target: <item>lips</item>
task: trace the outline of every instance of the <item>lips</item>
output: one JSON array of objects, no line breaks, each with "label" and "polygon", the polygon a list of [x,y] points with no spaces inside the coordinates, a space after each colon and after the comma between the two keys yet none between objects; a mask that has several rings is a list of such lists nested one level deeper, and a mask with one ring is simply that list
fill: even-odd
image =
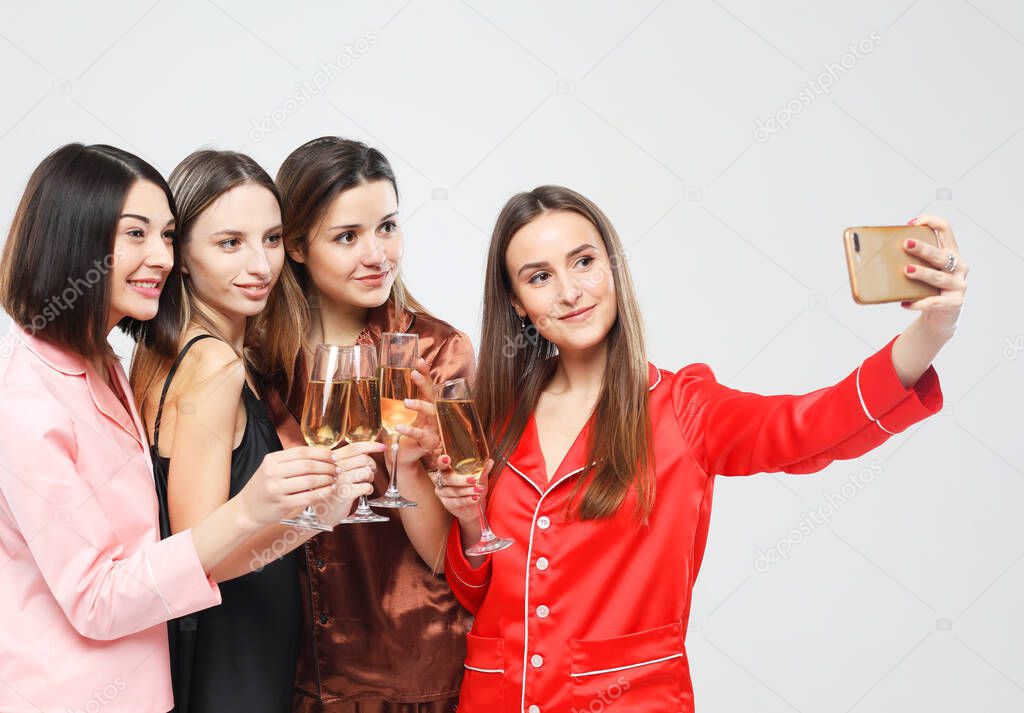
[{"label": "lips", "polygon": [[131,279],[126,281],[129,286],[138,293],[146,298],[153,299],[159,298],[161,291],[162,281],[158,279]]},{"label": "lips", "polygon": [[270,287],[270,282],[258,283],[238,284],[234,285],[248,298],[256,300],[263,299],[269,293]]},{"label": "lips", "polygon": [[358,281],[367,286],[381,286],[389,274],[390,270],[385,272],[377,273],[355,278]]},{"label": "lips", "polygon": [[558,318],[563,321],[568,321],[572,322],[585,320],[596,305],[592,305],[569,313]]}]

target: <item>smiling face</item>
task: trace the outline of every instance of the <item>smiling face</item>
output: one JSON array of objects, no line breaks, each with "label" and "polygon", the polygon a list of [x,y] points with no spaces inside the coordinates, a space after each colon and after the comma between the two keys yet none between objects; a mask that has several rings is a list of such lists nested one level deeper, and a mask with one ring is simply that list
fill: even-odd
[{"label": "smiling face", "polygon": [[289,250],[289,254],[295,261],[305,265],[313,286],[326,303],[370,309],[384,304],[389,296],[404,252],[404,239],[398,223],[398,201],[393,185],[388,180],[373,180],[341,191],[331,202],[303,245]]},{"label": "smiling face", "polygon": [[588,219],[573,211],[551,210],[542,213],[521,228],[512,236],[505,254],[505,264],[514,295],[512,303],[518,315],[531,321],[542,336],[557,346],[560,352],[585,351],[602,343],[617,318],[615,287],[607,249],[599,231]]},{"label": "smiling face", "polygon": [[158,312],[160,294],[167,276],[173,264],[173,242],[175,222],[165,194],[161,188],[149,181],[139,180],[128,191],[118,224],[114,240],[113,259],[110,271],[110,287],[108,331],[125,316],[144,321],[154,318]]},{"label": "smiling face", "polygon": [[228,319],[252,317],[262,311],[283,267],[285,257],[281,234],[281,214],[279,204],[269,189],[255,183],[243,183],[225,192],[200,214],[193,225],[183,250],[182,270],[190,279],[192,291],[198,301]]}]

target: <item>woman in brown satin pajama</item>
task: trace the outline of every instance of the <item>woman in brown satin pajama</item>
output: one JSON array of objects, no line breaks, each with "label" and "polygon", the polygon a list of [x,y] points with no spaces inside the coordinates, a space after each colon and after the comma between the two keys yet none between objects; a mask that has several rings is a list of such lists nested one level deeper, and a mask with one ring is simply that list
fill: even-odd
[{"label": "woman in brown satin pajama", "polygon": [[[306,542],[300,575],[304,615],[293,710],[308,713],[452,713],[458,700],[470,617],[454,597],[442,573],[443,547],[449,519],[436,497],[417,442],[403,438],[398,482],[403,495],[419,503],[416,508],[379,510],[390,522],[341,525]],[[326,136],[299,147],[284,162],[276,179],[282,195],[285,243],[309,305],[307,348],[321,342],[378,346],[384,331],[418,333],[421,369],[435,383],[458,377],[471,377],[474,367],[472,344],[466,335],[428,313],[407,294],[398,273],[403,248],[394,175],[383,154],[358,142]],[[296,382],[290,393],[275,397],[274,416],[279,435],[285,446],[302,442],[296,416],[301,412],[309,351],[296,360]],[[386,490],[387,471],[379,461],[375,496]]]}]

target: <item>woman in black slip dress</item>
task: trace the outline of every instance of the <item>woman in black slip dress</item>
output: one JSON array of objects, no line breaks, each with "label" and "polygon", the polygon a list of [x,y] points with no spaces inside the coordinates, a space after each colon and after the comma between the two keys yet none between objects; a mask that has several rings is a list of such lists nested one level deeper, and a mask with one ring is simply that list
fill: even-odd
[{"label": "woman in black slip dress", "polygon": [[[280,205],[273,182],[251,158],[231,152],[201,151],[186,158],[172,173],[169,181],[178,203],[180,240],[175,243],[175,267],[168,278],[159,314],[141,336],[132,367],[132,383],[150,431],[163,536],[176,532],[240,490],[258,470],[300,448],[284,451],[252,379],[285,372],[280,365],[292,363],[300,329],[293,295],[294,279],[286,270],[280,238]],[[265,529],[209,572],[220,585],[222,605],[169,624],[175,709],[179,713],[282,713],[290,709],[301,616],[295,549],[314,533],[278,524]],[[370,493],[375,466],[368,453],[384,447],[375,443],[342,448],[333,454],[341,488],[321,507],[320,519],[330,526],[347,515],[356,496]]]}]

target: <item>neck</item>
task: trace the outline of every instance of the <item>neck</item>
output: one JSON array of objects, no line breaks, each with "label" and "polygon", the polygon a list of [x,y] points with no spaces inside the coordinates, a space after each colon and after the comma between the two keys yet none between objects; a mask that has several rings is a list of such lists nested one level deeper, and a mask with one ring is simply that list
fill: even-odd
[{"label": "neck", "polygon": [[325,344],[353,345],[368,322],[369,309],[349,304],[329,301],[322,293],[320,297],[320,308],[313,311],[309,335],[307,339],[310,344],[327,343]]},{"label": "neck", "polygon": [[569,392],[580,395],[596,396],[603,386],[607,355],[607,344],[603,341],[597,345],[586,350],[578,351],[559,350],[558,360],[555,372],[546,388],[547,391],[562,393]]},{"label": "neck", "polygon": [[227,315],[203,303],[197,303],[197,309],[232,345],[239,353],[243,351],[247,318],[245,316]]}]

